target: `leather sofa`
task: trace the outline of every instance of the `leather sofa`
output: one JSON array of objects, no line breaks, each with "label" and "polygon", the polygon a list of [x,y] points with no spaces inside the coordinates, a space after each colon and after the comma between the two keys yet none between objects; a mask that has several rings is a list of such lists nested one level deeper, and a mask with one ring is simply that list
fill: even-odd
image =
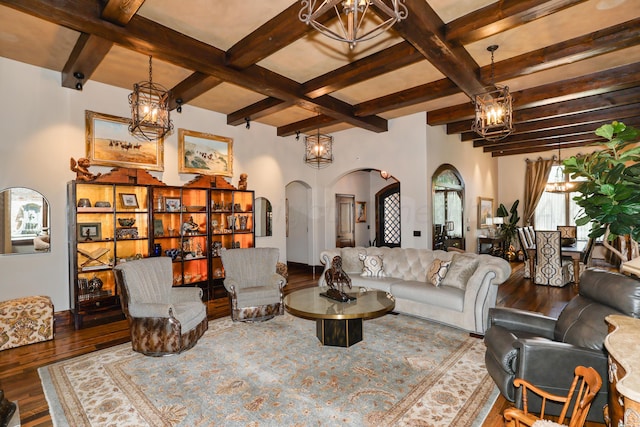
[{"label": "leather sofa", "polygon": [[[532,312],[505,308],[494,308],[489,312],[490,326],[485,335],[486,352],[485,357],[486,368],[505,398],[522,409],[521,389],[513,387],[514,378],[522,378],[549,392],[559,395],[567,395],[577,365],[594,367],[604,380],[608,379],[607,357],[604,340],[609,331],[604,318],[611,314],[620,314],[635,317],[640,317],[640,281],[628,276],[596,269],[587,269],[581,277],[579,294],[566,305],[557,319]],[[602,387],[595,399],[589,412],[588,420],[603,423],[603,406],[607,403],[607,387]],[[534,412],[540,410],[540,400],[529,395],[528,408]],[[548,414],[558,415],[561,405],[547,407]]]},{"label": "leather sofa", "polygon": [[[487,255],[479,255],[472,253],[455,253],[438,250],[407,248],[372,247],[355,247],[351,248],[337,248],[323,251],[320,256],[326,272],[330,267],[334,256],[342,256],[342,268],[351,278],[352,286],[385,291],[394,296],[396,302],[395,311],[424,318],[483,335],[488,325],[488,312],[496,303],[498,285],[504,282],[510,276],[511,270],[509,263],[503,259]],[[436,260],[452,262],[441,284],[437,287],[427,282],[427,276],[430,268]],[[362,276],[366,263],[361,257],[380,257],[382,270],[379,277]],[[326,286],[324,271],[319,281],[319,286]]]}]

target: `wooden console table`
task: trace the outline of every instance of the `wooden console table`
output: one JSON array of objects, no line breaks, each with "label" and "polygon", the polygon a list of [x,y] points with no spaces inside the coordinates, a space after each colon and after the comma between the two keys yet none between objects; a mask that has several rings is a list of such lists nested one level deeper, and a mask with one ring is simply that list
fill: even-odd
[{"label": "wooden console table", "polygon": [[605,410],[605,419],[610,427],[640,427],[640,342],[638,338],[640,334],[640,319],[619,315],[610,315],[605,319],[609,326],[609,334],[605,339],[605,346],[609,354],[609,376],[608,381],[609,393],[608,404]]},{"label": "wooden console table", "polygon": [[504,239],[501,237],[477,237],[477,254],[491,254],[493,249],[494,248],[498,248],[503,249]]}]

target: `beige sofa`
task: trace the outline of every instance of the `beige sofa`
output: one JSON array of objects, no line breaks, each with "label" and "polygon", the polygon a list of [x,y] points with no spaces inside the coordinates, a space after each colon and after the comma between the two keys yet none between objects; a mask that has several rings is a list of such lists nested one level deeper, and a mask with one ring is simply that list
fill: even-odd
[{"label": "beige sofa", "polygon": [[[393,295],[396,300],[395,311],[428,319],[466,330],[473,333],[484,334],[488,324],[488,310],[495,306],[498,286],[509,277],[511,270],[509,263],[498,257],[468,253],[456,253],[425,249],[376,247],[356,247],[354,248],[337,248],[323,251],[320,256],[325,272],[329,268],[334,257],[338,255],[342,258],[343,271],[349,275],[355,288],[361,287],[385,291]],[[364,264],[361,256],[381,256],[383,270],[382,277],[362,277]],[[427,278],[429,270],[435,260],[452,261],[439,286],[432,285]],[[319,286],[326,286],[324,271],[319,281]]]}]

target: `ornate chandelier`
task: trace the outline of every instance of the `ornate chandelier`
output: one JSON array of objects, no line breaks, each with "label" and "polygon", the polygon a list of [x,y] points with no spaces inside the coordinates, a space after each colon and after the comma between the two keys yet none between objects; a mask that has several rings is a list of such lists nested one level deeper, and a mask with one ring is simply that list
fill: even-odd
[{"label": "ornate chandelier", "polygon": [[334,137],[320,133],[319,127],[315,135],[309,135],[305,136],[305,149],[304,162],[309,166],[318,169],[324,168],[330,165],[333,161],[332,146]]},{"label": "ornate chandelier", "polygon": [[491,83],[496,89],[475,95],[474,99],[475,109],[475,119],[471,129],[487,140],[500,140],[511,134],[514,130],[512,122],[512,98],[507,86],[498,85],[494,83],[494,52],[498,49],[498,45],[491,45],[487,49],[491,54]]},{"label": "ornate chandelier", "polygon": [[[381,34],[397,22],[407,17],[408,12],[403,0],[301,0],[302,8],[299,13],[299,20],[313,27],[322,34],[332,39],[347,42],[352,50],[358,42],[371,39]],[[334,29],[324,25],[328,20],[325,14],[333,12],[338,19],[338,24]],[[368,13],[371,5],[377,8],[377,13]]]},{"label": "ornate chandelier", "polygon": [[133,92],[129,96],[129,103],[131,107],[132,115],[132,119],[129,125],[129,130],[131,134],[140,139],[153,141],[161,138],[173,130],[173,124],[170,118],[170,109],[169,104],[171,93],[161,85],[152,82],[152,58],[150,55],[149,60],[149,80],[134,84]]}]

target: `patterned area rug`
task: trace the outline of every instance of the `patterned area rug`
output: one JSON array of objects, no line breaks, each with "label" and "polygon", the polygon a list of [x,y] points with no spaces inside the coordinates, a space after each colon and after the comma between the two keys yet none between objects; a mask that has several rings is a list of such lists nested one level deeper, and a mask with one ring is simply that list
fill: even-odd
[{"label": "patterned area rug", "polygon": [[146,357],[132,351],[130,344],[124,344],[38,369],[55,426],[265,426],[479,426],[497,397],[497,389],[484,368],[484,342],[461,331],[403,315],[389,315],[364,322],[364,340],[349,348],[324,347],[315,336],[315,322],[287,315],[262,323],[234,323],[228,318],[211,321],[208,330],[195,347],[180,355],[157,358]]}]

